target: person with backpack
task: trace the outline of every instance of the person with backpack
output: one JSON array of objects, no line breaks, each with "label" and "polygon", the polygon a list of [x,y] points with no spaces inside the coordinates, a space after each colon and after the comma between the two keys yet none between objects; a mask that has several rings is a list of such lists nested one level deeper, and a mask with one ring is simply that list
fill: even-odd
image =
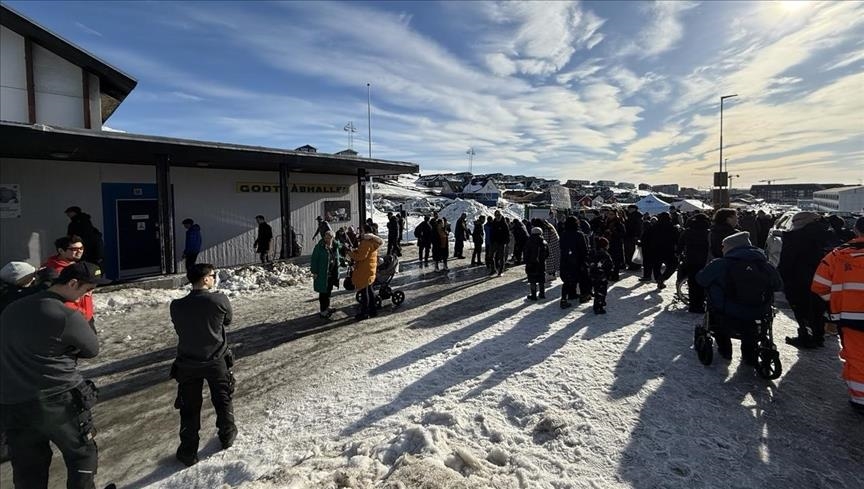
[{"label": "person with backpack", "polygon": [[786,337],[786,343],[798,348],[816,348],[824,346],[824,322],[825,302],[810,290],[813,277],[822,259],[832,248],[834,237],[829,229],[828,222],[816,212],[797,212],[792,218],[792,228],[783,235],[780,259],[777,267],[783,279],[785,296],[794,314],[798,326],[797,337]]},{"label": "person with backpack", "polygon": [[424,217],[423,221],[416,226],[414,232],[418,245],[418,260],[420,268],[428,267],[433,237],[433,230],[430,222],[430,218],[428,215]]},{"label": "person with backpack", "polygon": [[593,299],[594,297],[593,310],[595,314],[606,314],[606,300],[608,289],[608,283],[610,278],[614,272],[614,262],[608,251],[609,245],[608,239],[604,237],[599,237],[596,241],[596,247],[589,266],[589,273],[592,281]]},{"label": "person with backpack", "polygon": [[538,300],[538,287],[539,289],[539,299],[545,299],[545,286],[546,262],[549,252],[548,245],[543,236],[543,230],[538,227],[533,227],[531,231],[531,235],[526,242],[524,251],[525,269],[527,279],[529,283],[530,293],[527,297],[528,300]]},{"label": "person with backpack", "polygon": [[731,335],[736,334],[740,336],[742,360],[746,365],[755,366],[757,361],[757,343],[758,327],[755,321],[771,318],[774,293],[782,289],[783,283],[779,273],[768,261],[764,252],[751,244],[749,233],[739,232],[726,237],[722,243],[723,256],[712,261],[696,275],[697,282],[708,291],[709,317],[710,323],[720,356],[728,360],[732,358]]},{"label": "person with backpack", "polygon": [[474,245],[471,261],[471,266],[478,265],[483,265],[482,257],[484,240],[484,226],[486,218],[485,216],[481,215],[474,222],[474,226],[471,234]]},{"label": "person with backpack", "polygon": [[811,291],[819,296],[827,302],[829,319],[837,324],[842,347],[840,355],[844,362],[842,376],[847,384],[852,408],[864,415],[864,290],[861,286],[864,282],[864,217],[858,218],[854,227],[855,238],[828,253],[821,261],[811,283]]}]

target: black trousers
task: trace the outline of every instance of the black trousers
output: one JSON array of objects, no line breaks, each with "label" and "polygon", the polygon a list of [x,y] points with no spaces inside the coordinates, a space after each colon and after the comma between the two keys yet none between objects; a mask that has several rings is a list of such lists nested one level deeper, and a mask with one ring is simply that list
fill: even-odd
[{"label": "black trousers", "polygon": [[597,310],[604,309],[606,305],[607,292],[608,286],[608,280],[602,279],[595,279],[592,284],[593,292],[593,310]]},{"label": "black trousers", "polygon": [[387,250],[387,255],[397,254],[401,254],[400,248],[399,241],[398,237],[388,237]]},{"label": "black trousers", "polygon": [[366,315],[373,316],[377,313],[373,286],[370,285],[360,290],[360,315]]},{"label": "black trousers", "polygon": [[190,366],[175,362],[173,375],[178,384],[178,391],[175,407],[180,411],[180,446],[178,451],[186,455],[192,455],[197,453],[199,443],[200,413],[203,401],[202,392],[204,380],[208,383],[212,403],[217,417],[216,424],[220,441],[228,440],[236,431],[232,400],[235,386],[235,382],[231,368],[233,361],[229,354],[221,359],[199,366]]},{"label": "black trousers", "polygon": [[683,267],[686,267],[686,277],[688,288],[688,308],[692,311],[697,311],[704,310],[705,306],[705,289],[696,280],[696,275],[703,268],[698,265],[690,265],[684,264]]},{"label": "black trousers", "polygon": [[493,264],[493,269],[491,270],[499,273],[503,273],[505,267],[506,257],[505,255],[506,243],[494,242],[490,245]]},{"label": "black trousers", "polygon": [[464,240],[457,239],[455,240],[454,249],[454,258],[463,258],[464,248]]},{"label": "black trousers", "polygon": [[196,263],[198,255],[198,253],[193,253],[195,254],[187,254],[185,258],[185,266],[187,271],[189,271]]},{"label": "black trousers", "polygon": [[742,359],[749,364],[755,365],[756,360],[758,332],[757,325],[752,321],[747,321],[737,320],[711,312],[711,328],[717,344],[718,353],[730,359],[732,355],[732,347],[731,338],[734,336],[740,338]]},{"label": "black trousers", "polygon": [[523,255],[525,240],[514,240],[513,247],[513,260],[514,264],[521,264],[523,259]]},{"label": "black trousers", "polygon": [[631,267],[635,264],[632,262],[632,258],[635,252],[636,248],[636,238],[624,238],[624,253],[625,263],[627,267]]},{"label": "black trousers", "polygon": [[98,452],[95,440],[95,430],[90,409],[95,401],[95,395],[88,401],[82,394],[84,385],[47,400],[39,400],[2,407],[2,427],[6,432],[13,473],[14,488],[19,489],[44,489],[48,487],[49,469],[53,453],[50,443],[56,445],[62,453],[67,469],[67,489],[95,489],[94,479],[98,464]]},{"label": "black trousers", "polygon": [[788,300],[798,326],[798,335],[803,338],[811,338],[816,340],[820,340],[824,337],[825,329],[825,320],[824,315],[826,308],[826,303],[817,295],[808,291],[799,297],[791,294],[785,294]]},{"label": "black trousers", "polygon": [[577,289],[577,277],[568,276],[567,278],[562,277],[563,283],[561,290],[561,300],[565,301],[578,298]]},{"label": "black trousers", "polygon": [[[659,282],[664,282],[670,278],[673,275],[677,268],[677,259],[673,256],[664,258],[658,257],[652,260],[651,267],[653,271],[654,279]],[[663,265],[665,265],[665,270],[663,269]]]},{"label": "black trousers", "polygon": [[419,251],[419,259],[420,263],[424,265],[428,265],[431,249],[431,243],[421,243]]},{"label": "black trousers", "polygon": [[262,264],[265,264],[271,261],[270,257],[269,252],[259,252],[259,257]]},{"label": "black trousers", "polygon": [[478,242],[474,241],[474,248],[472,253],[471,262],[472,265],[476,263],[481,265],[483,262],[481,257],[483,252],[483,242]]},{"label": "black trousers", "polygon": [[327,312],[330,307],[330,303],[332,292],[332,290],[325,293],[319,293],[319,300],[320,312]]}]

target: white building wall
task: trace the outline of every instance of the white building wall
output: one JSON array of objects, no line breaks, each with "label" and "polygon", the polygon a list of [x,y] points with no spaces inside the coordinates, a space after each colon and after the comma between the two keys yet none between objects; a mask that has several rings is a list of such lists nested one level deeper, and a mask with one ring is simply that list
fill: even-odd
[{"label": "white building wall", "polygon": [[82,128],[84,124],[82,69],[38,45],[33,44],[33,62],[36,116],[36,121],[42,124]]},{"label": "white building wall", "polygon": [[26,66],[24,42],[24,37],[0,25],[0,120],[28,123],[28,106],[26,84]]},{"label": "white building wall", "polygon": [[864,207],[864,187],[859,187],[855,189],[851,189],[840,192],[839,197],[839,210],[847,212],[861,212]]},{"label": "white building wall", "polygon": [[136,183],[155,183],[155,167],[135,165],[123,165],[0,158],[0,178],[3,183],[20,185],[21,218],[0,219],[0,262],[5,263],[12,260],[26,261],[36,266],[55,253],[52,242],[66,233],[68,220],[63,211],[70,206],[79,206],[85,212],[91,215],[93,224],[103,232],[101,182]]},{"label": "white building wall", "polygon": [[[0,219],[0,263],[21,259],[37,266],[54,253],[53,241],[66,233],[68,219],[62,211],[75,204],[91,215],[93,224],[104,233],[105,227],[102,211],[101,183],[156,183],[155,166],[66,162],[1,158],[0,163],[0,180],[4,183],[21,185],[21,218]],[[254,216],[261,213],[269,220],[275,235],[274,252],[277,257],[281,241],[280,206],[278,193],[240,193],[236,191],[236,182],[278,183],[278,174],[274,172],[180,168],[171,168],[171,176],[174,192],[176,255],[178,267],[185,242],[185,229],[180,222],[188,216],[202,226],[203,248],[199,261],[225,266],[255,262],[259,259],[252,248],[258,230]],[[356,226],[359,218],[357,177],[318,175],[292,173],[289,183],[320,183],[349,186],[347,194],[292,194],[292,223],[296,232],[302,236],[303,255],[310,255],[315,243],[312,238],[317,226],[315,218],[323,213],[323,202],[327,200],[349,200],[351,204],[351,224]]]}]

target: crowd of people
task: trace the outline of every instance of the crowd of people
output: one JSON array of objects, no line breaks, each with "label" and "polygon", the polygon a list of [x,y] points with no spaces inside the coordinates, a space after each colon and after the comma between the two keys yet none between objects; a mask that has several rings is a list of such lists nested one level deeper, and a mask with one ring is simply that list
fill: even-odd
[{"label": "crowd of people", "polygon": [[[673,209],[654,216],[644,215],[634,206],[604,209],[590,217],[584,212],[524,220],[507,218],[497,209],[491,219],[481,215],[472,224],[463,212],[454,227],[436,213],[426,216],[413,232],[417,239],[419,268],[429,268],[430,255],[436,271],[448,269],[448,259],[465,259],[465,241],[473,242],[470,267],[486,266],[489,277],[501,277],[508,267],[524,266],[529,301],[546,300],[553,279],[561,278],[560,308],[593,301],[594,314],[607,314],[607,289],[627,272],[641,273],[641,282],[654,282],[658,291],[673,277],[688,284],[688,312],[711,315],[719,355],[732,359],[732,337],[741,339],[742,362],[756,364],[756,338],[753,322],[773,315],[774,292],[783,291],[798,326],[797,336],[785,338],[787,343],[800,349],[818,349],[825,344],[826,322],[838,331],[842,345],[843,371],[853,409],[864,412],[864,218],[859,218],[851,230],[839,219],[802,211],[793,216],[775,269],[763,251],[774,217],[728,209],[682,214]],[[94,321],[92,290],[108,281],[101,275],[101,234],[79,207],[69,207],[67,234],[54,241],[56,252],[38,269],[24,262],[11,262],[0,270],[3,289],[0,298],[0,421],[8,444],[15,487],[47,487],[52,442],[62,451],[68,473],[68,487],[93,488],[98,463],[92,409],[99,392],[78,370],[77,359],[95,357],[100,349]],[[210,264],[196,262],[201,242],[200,228],[188,218],[186,252],[189,295],[171,302],[170,317],[178,338],[177,355],[170,372],[178,387],[175,405],[180,417],[179,445],[175,457],[187,466],[197,463],[203,383],[207,381],[216,415],[219,442],[223,448],[231,447],[237,435],[232,403],[234,389],[233,358],[225,328],[232,323],[231,302],[216,289],[216,268]],[[345,226],[335,230],[320,216],[310,265],[314,289],[319,295],[319,315],[327,320],[334,312],[329,300],[335,287],[356,290],[359,304],[355,319],[361,321],[377,315],[375,285],[384,242],[371,218],[357,227]],[[402,253],[405,216],[388,214],[386,254],[392,264]],[[255,247],[263,264],[268,262],[273,233],[263,216],[255,216],[259,226]],[[455,242],[452,258],[449,251],[451,231]]]}]

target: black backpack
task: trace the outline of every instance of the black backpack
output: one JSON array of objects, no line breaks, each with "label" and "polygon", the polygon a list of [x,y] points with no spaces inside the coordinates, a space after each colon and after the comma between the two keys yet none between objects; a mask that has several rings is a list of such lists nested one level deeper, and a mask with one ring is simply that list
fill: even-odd
[{"label": "black backpack", "polygon": [[761,306],[773,303],[774,294],[771,279],[771,274],[767,264],[762,262],[734,259],[730,259],[730,264],[726,270],[725,291],[726,301],[748,306]]}]

